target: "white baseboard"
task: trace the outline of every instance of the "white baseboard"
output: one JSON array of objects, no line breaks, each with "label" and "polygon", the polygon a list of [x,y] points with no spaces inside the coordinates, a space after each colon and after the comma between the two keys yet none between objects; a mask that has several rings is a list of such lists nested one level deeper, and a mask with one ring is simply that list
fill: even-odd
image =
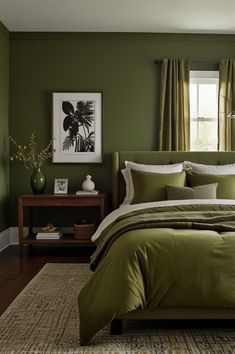
[{"label": "white baseboard", "polygon": [[[19,244],[19,238],[18,227],[11,227],[9,228],[10,238],[10,245],[15,245]],[[26,226],[24,229],[24,236],[26,236],[28,231],[28,229]]]},{"label": "white baseboard", "polygon": [[10,234],[9,229],[7,229],[1,232],[0,233],[0,252],[2,251],[10,245]]},{"label": "white baseboard", "polygon": [[[4,250],[6,248],[11,245],[15,245],[19,244],[18,227],[11,227],[1,232],[0,233],[0,252]],[[24,233],[26,236],[27,232],[27,228],[24,228]]]}]

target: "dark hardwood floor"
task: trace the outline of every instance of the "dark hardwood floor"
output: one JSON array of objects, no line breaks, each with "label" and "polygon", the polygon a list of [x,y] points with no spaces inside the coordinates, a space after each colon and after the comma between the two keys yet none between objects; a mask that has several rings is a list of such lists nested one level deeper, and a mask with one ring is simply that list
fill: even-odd
[{"label": "dark hardwood floor", "polygon": [[32,252],[28,253],[28,247],[25,247],[25,254],[23,258],[19,258],[19,251],[18,246],[10,246],[1,252],[0,253],[0,316],[21,291],[38,272],[46,263],[89,263],[90,259],[90,256],[94,250],[94,248],[83,246],[62,246],[58,245],[56,246],[42,247],[37,246],[33,248]]}]

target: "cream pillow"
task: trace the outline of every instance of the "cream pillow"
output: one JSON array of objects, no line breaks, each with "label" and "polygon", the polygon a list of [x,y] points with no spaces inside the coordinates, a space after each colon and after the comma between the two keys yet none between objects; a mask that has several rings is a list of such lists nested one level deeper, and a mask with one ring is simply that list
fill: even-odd
[{"label": "cream pillow", "polygon": [[164,165],[154,165],[140,164],[129,161],[125,161],[125,164],[126,168],[121,170],[123,176],[125,181],[126,189],[126,195],[124,199],[124,200],[120,206],[128,205],[131,204],[132,200],[134,196],[134,189],[131,172],[131,169],[139,171],[147,172],[166,173],[173,173],[182,172],[184,167],[183,163],[172,164]]},{"label": "cream pillow", "polygon": [[184,168],[184,163],[169,164],[161,165],[143,164],[137,163],[130,161],[125,161],[125,164],[126,168],[142,171],[147,172],[169,173],[173,173],[182,172]]},{"label": "cream pillow", "polygon": [[185,169],[190,169],[194,172],[206,174],[215,174],[220,175],[235,174],[235,163],[223,165],[210,165],[194,163],[189,161],[185,161],[184,163]]}]

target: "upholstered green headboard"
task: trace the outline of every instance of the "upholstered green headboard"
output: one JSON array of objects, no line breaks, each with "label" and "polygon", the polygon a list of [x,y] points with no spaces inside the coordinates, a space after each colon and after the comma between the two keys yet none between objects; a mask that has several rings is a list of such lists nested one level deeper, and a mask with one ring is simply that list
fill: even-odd
[{"label": "upholstered green headboard", "polygon": [[176,163],[184,161],[190,161],[204,164],[219,165],[231,163],[235,163],[235,151],[231,152],[217,152],[213,151],[207,152],[188,152],[148,151],[121,151],[119,152],[114,152],[113,155],[112,178],[112,191],[113,209],[117,208],[123,200],[125,193],[125,189],[124,180],[121,173],[121,169],[125,168],[125,160],[132,161],[137,163],[150,164],[163,164]]}]

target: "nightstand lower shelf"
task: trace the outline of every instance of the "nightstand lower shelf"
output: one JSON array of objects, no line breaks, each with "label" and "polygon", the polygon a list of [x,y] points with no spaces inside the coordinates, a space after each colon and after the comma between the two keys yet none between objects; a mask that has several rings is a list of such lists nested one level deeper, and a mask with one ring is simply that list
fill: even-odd
[{"label": "nightstand lower shelf", "polygon": [[82,242],[84,241],[73,237],[73,234],[63,234],[61,238],[59,239],[36,239],[36,234],[34,235],[29,235],[25,237],[22,241],[23,244],[47,244],[77,244],[84,245],[95,246],[95,244],[91,241]]}]

